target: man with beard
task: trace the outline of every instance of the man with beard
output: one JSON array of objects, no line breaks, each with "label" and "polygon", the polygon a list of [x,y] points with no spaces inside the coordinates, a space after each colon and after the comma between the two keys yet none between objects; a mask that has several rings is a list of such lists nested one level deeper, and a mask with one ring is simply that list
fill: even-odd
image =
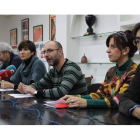
[{"label": "man with beard", "polygon": [[44,77],[42,79],[35,83],[33,83],[29,86],[25,85],[22,83],[21,82],[18,88],[18,91],[25,94],[29,93],[33,95],[46,97],[53,98],[59,98],[65,96],[63,95],[71,94],[73,95],[78,94],[82,94],[84,95],[88,93],[87,90],[86,84],[83,73],[82,72],[79,66],[75,63],[69,60],[64,58],[62,45],[59,42],[55,41],[50,41],[46,43],[44,47],[44,55],[49,65],[54,67],[51,69],[50,69],[49,73],[46,73]]}]

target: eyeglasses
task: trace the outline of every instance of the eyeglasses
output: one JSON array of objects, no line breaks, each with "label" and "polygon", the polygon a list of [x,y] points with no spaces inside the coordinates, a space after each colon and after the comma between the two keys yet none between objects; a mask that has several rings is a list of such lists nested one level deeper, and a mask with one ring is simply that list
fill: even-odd
[{"label": "eyeglasses", "polygon": [[42,54],[47,54],[45,53],[49,54],[53,52],[55,50],[60,50],[58,49],[49,49],[46,51],[42,51]]},{"label": "eyeglasses", "polygon": [[123,38],[127,43],[128,41],[126,34],[122,31],[120,31],[115,34],[117,34],[122,37],[123,37]]},{"label": "eyeglasses", "polygon": [[138,37],[137,37],[133,40],[133,43],[136,47],[139,43],[140,45],[140,38]]}]

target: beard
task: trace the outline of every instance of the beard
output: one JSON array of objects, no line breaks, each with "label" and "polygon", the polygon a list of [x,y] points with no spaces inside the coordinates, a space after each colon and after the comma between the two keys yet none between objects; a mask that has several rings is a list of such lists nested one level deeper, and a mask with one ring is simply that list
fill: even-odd
[{"label": "beard", "polygon": [[50,65],[53,66],[54,66],[54,67],[58,65],[59,63],[59,59],[57,58],[52,62],[54,63]]},{"label": "beard", "polygon": [[56,67],[59,63],[59,56],[57,55],[54,59],[52,63],[48,64],[51,66]]}]

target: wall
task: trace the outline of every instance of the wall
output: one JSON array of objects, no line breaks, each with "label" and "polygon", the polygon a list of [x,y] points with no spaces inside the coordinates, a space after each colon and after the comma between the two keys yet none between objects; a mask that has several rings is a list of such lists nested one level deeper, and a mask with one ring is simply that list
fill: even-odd
[{"label": "wall", "polygon": [[[86,32],[88,27],[87,26],[85,20],[85,15],[57,15],[56,18],[56,40],[60,42],[62,44],[64,52],[64,56],[69,59],[75,62],[80,62],[84,52],[88,59],[88,62],[91,62],[95,64],[78,64],[81,68],[86,77],[93,75],[94,77],[92,81],[92,83],[101,83],[104,79],[107,70],[111,67],[115,65],[116,64],[109,63],[108,57],[106,51],[106,39],[108,35],[108,34],[101,36],[103,37],[97,36],[84,38],[78,37],[76,36],[82,36]],[[38,24],[43,24],[43,40],[48,42],[49,38],[49,15],[16,15],[8,18],[2,17],[0,15],[0,40],[3,41],[10,43],[10,30],[14,28],[18,28],[18,44],[21,40],[21,20],[27,18],[29,18],[29,39],[33,41],[33,26],[40,25]],[[96,21],[93,27],[94,32],[97,34],[116,31],[117,30],[129,28],[124,26],[120,27],[120,21],[125,21],[126,22],[130,19],[135,19],[133,20],[139,19],[140,16],[135,16],[105,15],[96,15]],[[139,55],[135,55],[133,59],[137,63],[139,63]],[[103,64],[102,62],[106,62],[108,64]],[[72,38],[75,37],[77,38]]]},{"label": "wall", "polygon": [[[29,40],[33,41],[33,26],[37,26],[38,25],[43,24],[43,41],[48,41],[49,39],[49,16],[47,15],[14,15],[16,16],[12,16],[8,18],[8,24],[9,22],[7,29],[8,27],[9,33],[11,29],[16,28],[17,28],[17,32],[18,40],[17,38],[18,44],[21,42],[21,20],[28,18],[29,18]],[[7,36],[7,37],[9,41],[8,43],[10,43],[10,36]]]},{"label": "wall", "polygon": [[[131,16],[109,15],[96,15],[96,21],[94,25],[93,24],[93,29],[96,34],[95,36],[87,37],[82,37],[86,32],[88,27],[86,24],[85,19],[85,15],[74,15],[70,17],[71,21],[71,35],[69,41],[73,46],[69,46],[68,50],[70,50],[68,55],[70,59],[76,62],[80,62],[82,57],[85,54],[87,56],[88,62],[93,63],[93,64],[78,64],[81,68],[86,77],[93,75],[94,79],[93,77],[92,83],[101,83],[104,79],[104,77],[106,73],[109,68],[115,65],[116,64],[109,63],[108,55],[106,52],[107,47],[106,46],[106,39],[111,33],[112,32],[122,30],[128,29],[132,29],[134,27],[132,26],[127,26],[122,28],[121,25],[121,21],[131,20],[127,22],[134,23],[134,21],[138,22],[140,16],[134,16],[136,15]],[[133,59],[138,65],[139,63],[139,56],[140,55],[136,54]],[[101,34],[101,33],[105,33],[106,34]],[[96,65],[95,63],[99,62]],[[102,35],[97,35],[100,34]]]},{"label": "wall", "polygon": [[8,27],[8,19],[4,17],[0,16],[0,42],[9,42],[8,36],[10,36],[10,32],[7,27]]}]

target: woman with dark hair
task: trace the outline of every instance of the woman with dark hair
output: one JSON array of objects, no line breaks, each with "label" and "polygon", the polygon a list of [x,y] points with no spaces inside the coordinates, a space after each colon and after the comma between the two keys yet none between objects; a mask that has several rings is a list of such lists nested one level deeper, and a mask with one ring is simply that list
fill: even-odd
[{"label": "woman with dark hair", "polygon": [[17,89],[19,83],[21,82],[27,85],[31,85],[29,84],[39,81],[46,73],[46,69],[44,64],[39,58],[35,56],[36,50],[35,44],[32,42],[28,40],[24,40],[26,41],[23,41],[19,44],[18,49],[21,60],[22,58],[22,63],[19,67],[14,75],[10,78],[10,82],[4,81],[1,82],[1,88],[12,88]]},{"label": "woman with dark hair", "polygon": [[128,30],[124,32],[120,31],[114,34],[112,34],[107,38],[106,43],[106,44],[108,48],[106,52],[108,53],[109,60],[116,63],[116,66],[112,67],[108,70],[106,74],[105,79],[102,84],[99,88],[96,93],[91,93],[88,95],[76,95],[79,97],[76,97],[72,95],[67,95],[61,98],[65,100],[66,100],[70,108],[71,107],[90,108],[113,108],[118,109],[119,100],[123,93],[128,87],[131,81],[133,76],[135,75],[135,71],[137,67],[137,63],[136,65],[131,58],[137,50],[136,46],[133,45],[133,39],[132,32]]}]

